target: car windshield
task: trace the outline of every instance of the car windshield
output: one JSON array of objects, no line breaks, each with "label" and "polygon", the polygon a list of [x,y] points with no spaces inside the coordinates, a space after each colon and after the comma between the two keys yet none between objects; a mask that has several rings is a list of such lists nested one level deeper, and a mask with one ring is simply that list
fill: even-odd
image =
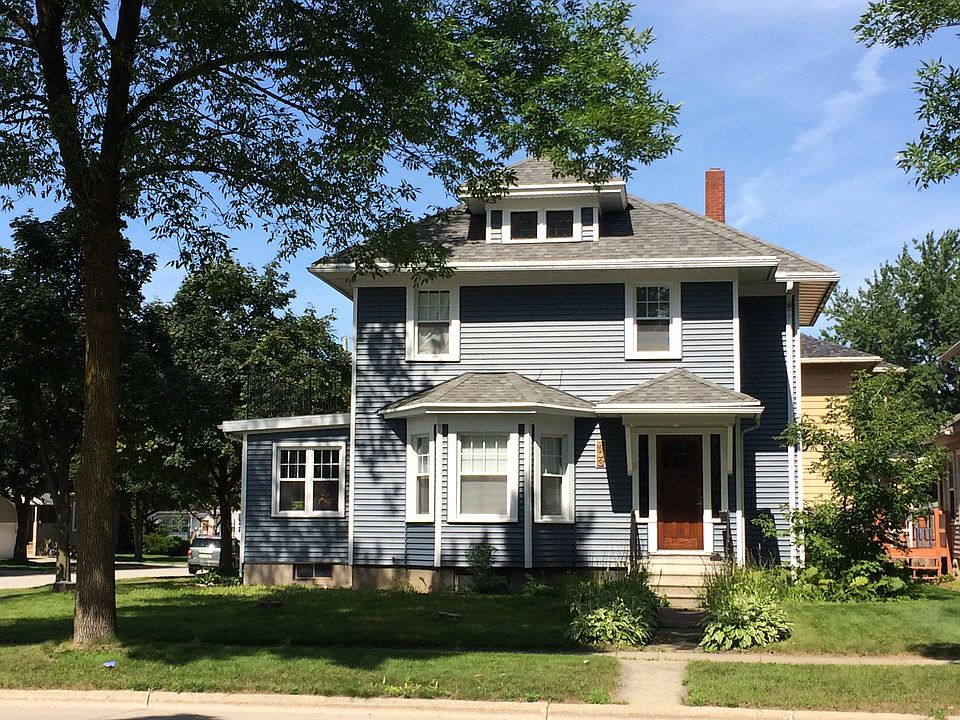
[{"label": "car windshield", "polygon": [[221,540],[218,538],[204,538],[198,537],[193,540],[190,547],[197,548],[220,548],[221,544]]}]

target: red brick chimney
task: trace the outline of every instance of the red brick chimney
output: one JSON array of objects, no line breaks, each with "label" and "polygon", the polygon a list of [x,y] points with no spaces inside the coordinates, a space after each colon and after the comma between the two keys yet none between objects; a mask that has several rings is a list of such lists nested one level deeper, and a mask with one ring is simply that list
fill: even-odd
[{"label": "red brick chimney", "polygon": [[716,167],[706,170],[705,177],[705,216],[722,223],[725,223],[725,171]]}]

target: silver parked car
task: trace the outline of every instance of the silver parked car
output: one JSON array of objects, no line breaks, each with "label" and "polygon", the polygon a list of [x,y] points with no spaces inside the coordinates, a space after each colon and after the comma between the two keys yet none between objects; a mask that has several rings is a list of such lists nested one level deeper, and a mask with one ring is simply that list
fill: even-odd
[{"label": "silver parked car", "polygon": [[[208,570],[217,570],[220,564],[221,542],[220,537],[198,536],[192,542],[187,552],[188,573],[195,574],[201,569]],[[239,541],[233,540],[233,558],[235,570],[239,568]]]}]

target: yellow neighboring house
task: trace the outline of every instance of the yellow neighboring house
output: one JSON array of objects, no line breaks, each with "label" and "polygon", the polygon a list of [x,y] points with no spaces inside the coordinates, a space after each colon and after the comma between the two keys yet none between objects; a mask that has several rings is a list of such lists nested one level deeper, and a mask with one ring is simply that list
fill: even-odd
[{"label": "yellow neighboring house", "polygon": [[[827,415],[830,399],[848,395],[853,374],[859,370],[878,372],[901,369],[884,361],[881,357],[810,336],[801,333],[801,414],[814,422],[823,419]],[[830,494],[829,484],[813,466],[821,455],[816,450],[803,449],[802,482],[804,503],[811,503]]]}]

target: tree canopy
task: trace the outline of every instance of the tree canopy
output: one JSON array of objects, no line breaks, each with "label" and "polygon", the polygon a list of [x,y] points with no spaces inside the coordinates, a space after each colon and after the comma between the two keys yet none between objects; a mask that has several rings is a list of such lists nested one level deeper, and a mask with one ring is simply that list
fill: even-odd
[{"label": "tree canopy", "polygon": [[[914,87],[921,100],[916,115],[922,127],[918,140],[908,143],[897,163],[902,169],[915,173],[918,184],[924,187],[947,180],[960,172],[960,69],[938,58],[926,61],[920,66]],[[955,0],[879,0],[870,4],[854,29],[859,41],[869,46],[877,44],[898,48],[923,43],[939,30],[960,26],[960,4]]]},{"label": "tree canopy", "polygon": [[256,224],[285,251],[312,245],[319,234],[331,250],[363,236],[365,252],[355,256],[360,272],[372,272],[377,256],[425,273],[443,261],[437,246],[397,241],[418,190],[401,171],[394,182],[387,170],[422,170],[452,191],[464,183],[476,194],[495,193],[506,181],[504,160],[519,152],[552,158],[560,170],[595,181],[667,155],[675,147],[676,108],[652,86],[658,67],[642,58],[653,37],[629,26],[630,5],[623,0],[584,3],[543,0],[348,0],[87,0],[0,0],[0,182],[15,196],[43,192],[67,198],[76,209],[84,246],[86,364],[78,513],[80,548],[74,639],[84,644],[111,636],[117,626],[110,518],[114,510],[119,380],[119,255],[122,218],[141,217],[156,235],[181,241],[184,262],[224,255],[230,231]]},{"label": "tree canopy", "polygon": [[875,354],[906,369],[909,378],[917,379],[925,403],[930,409],[960,412],[960,401],[956,372],[946,372],[937,363],[938,357],[960,338],[960,232],[952,229],[937,237],[932,234],[903,247],[895,261],[883,263],[863,287],[854,292],[845,290],[834,295],[825,312],[834,325],[826,334],[832,339]]}]

